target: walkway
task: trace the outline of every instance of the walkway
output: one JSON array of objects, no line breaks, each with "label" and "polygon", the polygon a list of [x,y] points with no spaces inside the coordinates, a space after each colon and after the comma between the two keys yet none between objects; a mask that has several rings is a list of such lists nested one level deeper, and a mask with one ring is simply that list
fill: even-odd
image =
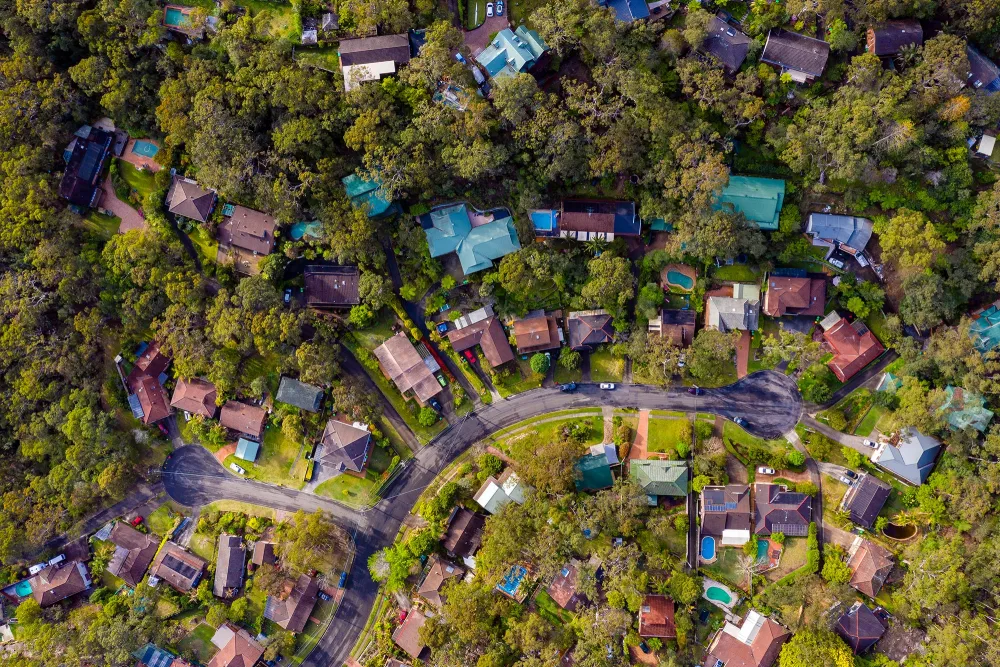
[{"label": "walkway", "polygon": [[858,451],[867,456],[871,454],[872,449],[864,445],[865,438],[857,436],[846,434],[836,430],[824,423],[819,421],[809,414],[803,414],[801,418],[801,422],[811,429],[818,432],[832,440],[842,445],[847,446]]},{"label": "walkway", "polygon": [[748,365],[751,352],[751,347],[752,337],[749,331],[743,330],[741,334],[736,346],[736,360],[737,378],[744,378],[748,373]]},{"label": "walkway", "polygon": [[629,452],[628,459],[639,460],[647,459],[648,454],[647,446],[648,440],[648,430],[650,410],[640,410],[639,413],[635,439]]},{"label": "walkway", "polygon": [[136,229],[143,229],[148,226],[142,215],[131,206],[117,198],[109,173],[102,184],[103,196],[100,203],[101,208],[106,209],[121,220],[119,234]]}]

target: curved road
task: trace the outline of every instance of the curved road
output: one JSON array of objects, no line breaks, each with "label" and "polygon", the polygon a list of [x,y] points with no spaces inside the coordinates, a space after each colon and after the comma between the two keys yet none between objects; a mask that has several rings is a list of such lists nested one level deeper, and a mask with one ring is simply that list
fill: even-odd
[{"label": "curved road", "polygon": [[356,561],[362,568],[352,576],[335,619],[303,666],[310,667],[339,667],[345,662],[369,615],[377,593],[377,586],[363,570],[370,555],[393,542],[403,521],[425,487],[461,452],[491,433],[539,415],[562,410],[603,406],[713,413],[731,419],[740,415],[750,421],[747,430],[760,437],[777,438],[794,428],[802,410],[802,402],[794,380],[780,373],[762,370],[722,389],[706,389],[702,396],[692,396],[684,388],[667,390],[644,385],[623,385],[612,391],[601,391],[596,384],[581,384],[575,393],[564,393],[556,389],[537,389],[488,405],[441,433],[411,459],[384,492],[384,498],[374,507],[364,511],[354,510],[332,500],[305,493],[239,478],[226,472],[211,454],[199,446],[182,447],[173,454],[163,473],[165,487],[172,500],[193,508],[215,500],[228,499],[255,503],[286,511],[325,509],[356,538]]}]

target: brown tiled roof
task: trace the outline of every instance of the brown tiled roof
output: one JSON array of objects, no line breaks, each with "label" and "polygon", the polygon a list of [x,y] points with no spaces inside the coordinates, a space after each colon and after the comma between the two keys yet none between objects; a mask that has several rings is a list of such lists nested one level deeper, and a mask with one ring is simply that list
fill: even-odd
[{"label": "brown tiled roof", "polygon": [[422,656],[426,655],[427,649],[421,642],[419,636],[419,631],[426,621],[426,616],[418,609],[412,608],[403,622],[393,633],[392,637],[394,642],[403,650],[415,660],[421,659]]},{"label": "brown tiled roof", "polygon": [[484,517],[462,507],[456,507],[449,520],[447,530],[443,540],[443,545],[446,551],[462,558],[471,556],[479,549],[483,529],[485,522]]},{"label": "brown tiled roof", "polygon": [[460,352],[479,344],[487,360],[493,368],[513,360],[514,355],[502,326],[498,318],[494,316],[470,325],[461,329],[457,329],[449,332],[448,337],[455,351]]},{"label": "brown tiled roof", "polygon": [[903,46],[914,44],[919,45],[923,43],[923,32],[921,24],[918,20],[908,19],[886,21],[878,26],[870,27],[867,32],[867,45],[869,51],[880,57],[894,55],[898,53]]},{"label": "brown tiled roof", "polygon": [[216,404],[217,390],[211,382],[198,378],[188,380],[178,379],[170,405],[176,409],[204,416],[210,419],[214,418],[218,408]]},{"label": "brown tiled roof", "polygon": [[442,388],[404,332],[400,332],[387,340],[373,351],[383,371],[402,393],[412,390],[420,401],[424,402],[440,393]]},{"label": "brown tiled roof", "polygon": [[33,598],[42,606],[48,606],[89,589],[89,584],[86,566],[78,561],[69,561],[60,565],[50,566],[44,569],[29,580],[31,586]]},{"label": "brown tiled roof", "polygon": [[265,541],[258,540],[254,546],[251,562],[255,565],[259,566],[266,563],[273,564],[277,562],[274,547],[274,543]]},{"label": "brown tiled roof", "polygon": [[777,532],[792,536],[803,536],[807,534],[812,512],[812,497],[806,494],[788,491],[783,487],[773,484],[754,484],[756,530],[757,535],[767,535]]},{"label": "brown tiled roof", "polygon": [[223,405],[220,416],[220,424],[225,427],[260,439],[264,431],[267,412],[262,408],[233,400],[229,400]]},{"label": "brown tiled roof", "polygon": [[702,494],[701,505],[702,519],[701,526],[703,534],[719,537],[723,535],[723,530],[751,530],[751,517],[750,490],[747,485],[730,485],[723,487],[706,487]]},{"label": "brown tiled roof", "polygon": [[578,567],[579,563],[571,562],[562,568],[554,577],[547,590],[548,595],[561,607],[569,611],[574,611],[579,601],[577,595]]},{"label": "brown tiled roof", "polygon": [[418,589],[417,594],[431,604],[439,608],[443,605],[444,600],[441,591],[447,581],[456,578],[461,578],[465,573],[464,569],[452,563],[433,556],[433,560],[426,576]]},{"label": "brown tiled roof", "polygon": [[245,630],[241,628],[233,628],[236,632],[232,638],[219,652],[215,654],[209,662],[207,667],[253,667],[261,658],[264,652],[263,647]]},{"label": "brown tiled roof", "polygon": [[297,580],[293,589],[286,599],[282,600],[269,595],[265,608],[265,617],[286,630],[296,633],[302,632],[309,618],[316,603],[319,585],[316,579],[307,575],[301,575]]},{"label": "brown tiled roof", "polygon": [[329,419],[320,440],[323,448],[319,461],[323,465],[339,471],[349,470],[360,473],[366,466],[371,444],[371,435],[369,431],[335,419]]},{"label": "brown tiled roof", "polygon": [[642,604],[639,615],[639,635],[643,637],[676,638],[676,631],[674,617],[674,600],[662,595],[647,595]]},{"label": "brown tiled roof", "polygon": [[171,414],[164,389],[157,378],[143,374],[132,386],[133,390],[143,409],[142,422],[148,425],[166,418]]},{"label": "brown tiled roof", "polygon": [[132,377],[144,374],[157,377],[166,370],[170,362],[170,357],[161,351],[160,345],[158,341],[152,341],[137,359],[128,377]]},{"label": "brown tiled roof", "polygon": [[614,332],[611,315],[602,309],[592,311],[582,311],[569,313],[567,321],[569,340],[569,345],[572,350],[591,350],[597,345],[613,342],[614,338]]},{"label": "brown tiled roof", "polygon": [[128,524],[119,521],[114,524],[109,539],[117,548],[106,568],[109,573],[120,578],[132,587],[138,586],[155,556],[160,540],[158,536],[151,534],[143,534]]},{"label": "brown tiled roof", "polygon": [[693,341],[696,325],[696,314],[694,310],[662,309],[660,316],[660,333],[661,337],[670,339],[673,344],[678,347],[689,347]]},{"label": "brown tiled roof", "polygon": [[845,382],[879,356],[885,349],[871,331],[860,321],[850,322],[845,318],[841,317],[839,321],[824,332],[824,338],[834,351],[835,356],[827,364],[841,382]]},{"label": "brown tiled roof", "polygon": [[228,590],[242,587],[244,575],[246,554],[240,537],[235,535],[220,534],[218,545],[215,577],[213,591],[215,596],[222,598],[226,596]]},{"label": "brown tiled roof", "polygon": [[204,189],[195,182],[190,180],[175,176],[172,181],[167,197],[168,210],[172,213],[202,222],[207,221],[214,207],[215,201],[215,195],[214,191]]},{"label": "brown tiled roof", "polygon": [[769,618],[763,618],[761,626],[753,640],[748,646],[735,637],[725,632],[718,632],[703,663],[704,667],[715,667],[720,662],[727,667],[771,667],[775,662],[785,641],[790,637],[790,632]]},{"label": "brown tiled roof", "polygon": [[764,313],[772,317],[779,317],[787,315],[820,316],[824,315],[826,288],[825,278],[772,276],[768,278],[763,307]]},{"label": "brown tiled roof", "polygon": [[343,307],[356,305],[360,303],[359,292],[359,281],[360,277],[358,268],[350,266],[332,266],[318,265],[305,267],[304,274],[306,303],[310,306],[321,308],[326,307]]},{"label": "brown tiled roof", "polygon": [[520,353],[530,353],[560,348],[557,322],[555,316],[541,316],[513,321],[512,329],[516,339],[517,348]]},{"label": "brown tiled roof", "polygon": [[200,579],[206,564],[204,560],[188,552],[174,542],[167,541],[158,553],[153,563],[151,574],[166,582],[174,588],[181,592],[187,592],[194,588]]},{"label": "brown tiled roof", "polygon": [[235,246],[262,255],[267,255],[271,253],[276,242],[275,231],[277,224],[273,217],[265,213],[237,205],[233,209],[233,214],[225,219],[219,229],[219,242]]},{"label": "brown tiled roof", "polygon": [[893,569],[894,563],[891,553],[882,547],[865,539],[848,561],[848,565],[852,572],[851,586],[871,598],[875,598],[887,578]]}]

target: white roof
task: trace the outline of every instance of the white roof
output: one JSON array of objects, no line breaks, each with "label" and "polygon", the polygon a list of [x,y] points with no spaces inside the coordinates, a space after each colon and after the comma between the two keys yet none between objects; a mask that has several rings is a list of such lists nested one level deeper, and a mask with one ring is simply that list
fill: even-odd
[{"label": "white roof", "polygon": [[724,529],[722,536],[722,546],[739,546],[744,544],[750,540],[750,530]]},{"label": "white roof", "polygon": [[235,632],[227,623],[223,623],[218,629],[211,639],[211,643],[221,650],[223,648],[235,637]]},{"label": "white roof", "polygon": [[342,69],[345,85],[345,90],[352,90],[360,83],[365,81],[378,80],[384,75],[396,73],[396,63],[392,60],[387,61],[364,64],[343,66]]},{"label": "white roof", "polygon": [[476,495],[475,498],[476,502],[481,505],[484,509],[488,509],[491,502],[498,491],[500,491],[500,487],[491,476],[484,484]]},{"label": "white roof", "polygon": [[606,456],[610,465],[618,465],[620,462],[618,458],[617,449],[614,445],[605,443],[590,446],[590,454],[596,456],[603,454]]},{"label": "white roof", "polygon": [[978,153],[987,157],[991,156],[995,146],[996,138],[988,134],[984,134],[979,143],[977,150]]}]

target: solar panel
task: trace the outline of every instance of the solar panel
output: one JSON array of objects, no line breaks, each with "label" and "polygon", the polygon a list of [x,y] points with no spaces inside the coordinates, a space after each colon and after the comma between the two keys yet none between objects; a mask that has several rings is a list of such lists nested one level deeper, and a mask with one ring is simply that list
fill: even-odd
[{"label": "solar panel", "polygon": [[737,503],[733,502],[729,502],[725,503],[725,509],[728,510],[735,510],[737,507]]},{"label": "solar panel", "polygon": [[128,402],[133,415],[137,419],[142,419],[144,416],[144,411],[139,400],[138,396],[134,394],[130,394],[128,397]]},{"label": "solar panel", "polygon": [[163,560],[163,564],[170,569],[186,579],[192,580],[197,573],[197,569],[168,553]]},{"label": "solar panel", "polygon": [[707,505],[705,510],[712,512],[722,512],[726,510],[726,507],[723,505]]},{"label": "solar panel", "polygon": [[96,143],[90,143],[87,148],[84,156],[77,171],[78,177],[83,180],[88,182],[92,182],[95,176],[95,171],[99,164],[104,152],[104,147]]}]

